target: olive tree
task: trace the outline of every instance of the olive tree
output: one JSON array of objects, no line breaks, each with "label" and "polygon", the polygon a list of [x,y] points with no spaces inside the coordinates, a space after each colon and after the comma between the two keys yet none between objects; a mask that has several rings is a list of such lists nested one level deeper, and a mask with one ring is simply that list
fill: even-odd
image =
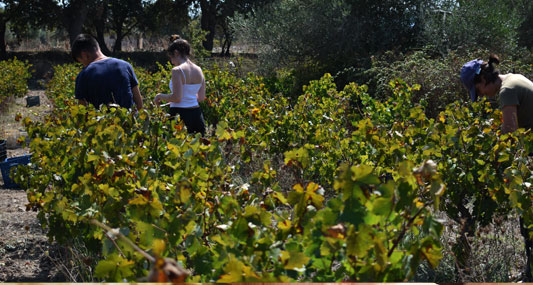
[{"label": "olive tree", "polygon": [[520,15],[521,7],[515,5],[509,0],[470,0],[466,1],[452,0],[441,0],[439,1],[428,1],[424,10],[423,20],[424,24],[423,41],[429,45],[434,46],[440,53],[445,54],[460,47],[468,49],[485,48],[500,54],[512,52],[518,47],[518,28],[525,19]]}]

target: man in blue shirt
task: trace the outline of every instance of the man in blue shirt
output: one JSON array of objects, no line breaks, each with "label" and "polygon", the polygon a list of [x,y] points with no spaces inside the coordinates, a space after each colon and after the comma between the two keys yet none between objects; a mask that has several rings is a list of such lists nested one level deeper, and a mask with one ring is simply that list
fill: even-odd
[{"label": "man in blue shirt", "polygon": [[125,108],[131,108],[134,103],[139,111],[143,106],[143,101],[140,93],[138,81],[131,65],[125,61],[110,57],[105,56],[101,51],[96,39],[89,35],[85,34],[80,34],[74,41],[72,45],[72,54],[73,58],[84,66],[82,70],[78,75],[76,79],[75,90],[75,98],[79,100],[80,104],[86,105],[89,103],[98,108],[102,104],[117,104]]}]

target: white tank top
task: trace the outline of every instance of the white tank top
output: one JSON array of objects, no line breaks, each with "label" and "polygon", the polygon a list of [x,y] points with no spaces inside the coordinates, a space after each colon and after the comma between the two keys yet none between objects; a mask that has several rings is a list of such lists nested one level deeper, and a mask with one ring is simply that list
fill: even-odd
[{"label": "white tank top", "polygon": [[[197,98],[197,94],[201,86],[201,82],[200,84],[184,84],[183,87],[183,94],[182,99],[180,103],[170,102],[170,107],[188,108],[200,106],[198,104]],[[171,92],[173,92],[172,82],[171,78],[169,85]],[[181,68],[177,68],[183,73],[185,81],[186,83],[186,77],[184,72]]]}]

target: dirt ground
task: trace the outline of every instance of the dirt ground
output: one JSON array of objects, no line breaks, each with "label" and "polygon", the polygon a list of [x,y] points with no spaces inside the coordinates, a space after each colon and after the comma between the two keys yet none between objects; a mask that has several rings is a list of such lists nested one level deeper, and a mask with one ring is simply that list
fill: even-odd
[{"label": "dirt ground", "polygon": [[[58,255],[60,247],[49,243],[45,233],[37,219],[37,212],[26,212],[27,199],[26,194],[23,190],[9,189],[4,188],[2,177],[0,188],[0,227],[2,231],[0,235],[0,282],[56,282],[67,281],[53,261],[54,256]],[[8,158],[29,154],[29,149],[15,144],[16,136],[23,135],[23,128],[20,123],[15,121],[15,114],[20,113],[24,116],[29,116],[35,119],[49,112],[51,106],[43,91],[30,91],[29,96],[40,96],[41,105],[27,108],[24,98],[17,98],[7,110],[0,111],[0,136],[12,141],[7,150]]]}]

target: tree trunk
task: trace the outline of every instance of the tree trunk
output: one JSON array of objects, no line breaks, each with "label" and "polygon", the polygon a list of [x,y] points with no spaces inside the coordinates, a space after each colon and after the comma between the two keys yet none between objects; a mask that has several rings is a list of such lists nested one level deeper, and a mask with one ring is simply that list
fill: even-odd
[{"label": "tree trunk", "polygon": [[0,60],[3,60],[7,58],[6,43],[5,38],[7,21],[4,19],[3,15],[0,15]]},{"label": "tree trunk", "polygon": [[113,51],[114,52],[118,52],[122,51],[122,41],[124,37],[121,25],[120,27],[115,28],[116,36],[116,40],[114,44]]},{"label": "tree trunk", "polygon": [[224,54],[224,55],[228,57],[230,56],[230,48],[232,43],[232,39],[230,38],[228,39],[227,40],[226,50]]},{"label": "tree trunk", "polygon": [[200,0],[201,15],[202,13],[201,20],[201,26],[202,30],[207,31],[206,39],[203,42],[203,46],[207,51],[212,51],[213,47],[213,43],[215,34],[216,24],[217,7],[220,0],[210,0],[212,1],[204,0]]},{"label": "tree trunk", "polygon": [[97,27],[96,29],[97,35],[96,40],[98,41],[100,48],[102,52],[103,53],[107,55],[110,54],[110,51],[105,42],[104,31],[104,29],[101,29]]},{"label": "tree trunk", "polygon": [[225,47],[226,43],[225,38],[221,38],[220,41],[221,45],[220,47],[221,49],[220,56],[223,56],[224,55]]},{"label": "tree trunk", "polygon": [[78,35],[82,33],[83,25],[87,17],[88,11],[88,6],[86,1],[71,1],[69,7],[64,10],[64,24],[68,32],[71,46]]},{"label": "tree trunk", "polygon": [[230,49],[232,42],[233,37],[233,33],[231,29],[228,25],[226,21],[223,26],[223,44],[221,52],[221,56],[230,56]]},{"label": "tree trunk", "polygon": [[143,35],[141,32],[138,36],[138,40],[137,49],[139,50],[143,50]]},{"label": "tree trunk", "polygon": [[96,32],[96,40],[98,41],[101,51],[106,55],[110,53],[110,51],[105,42],[105,20],[107,16],[107,7],[105,3],[98,8],[95,16],[94,25]]}]

